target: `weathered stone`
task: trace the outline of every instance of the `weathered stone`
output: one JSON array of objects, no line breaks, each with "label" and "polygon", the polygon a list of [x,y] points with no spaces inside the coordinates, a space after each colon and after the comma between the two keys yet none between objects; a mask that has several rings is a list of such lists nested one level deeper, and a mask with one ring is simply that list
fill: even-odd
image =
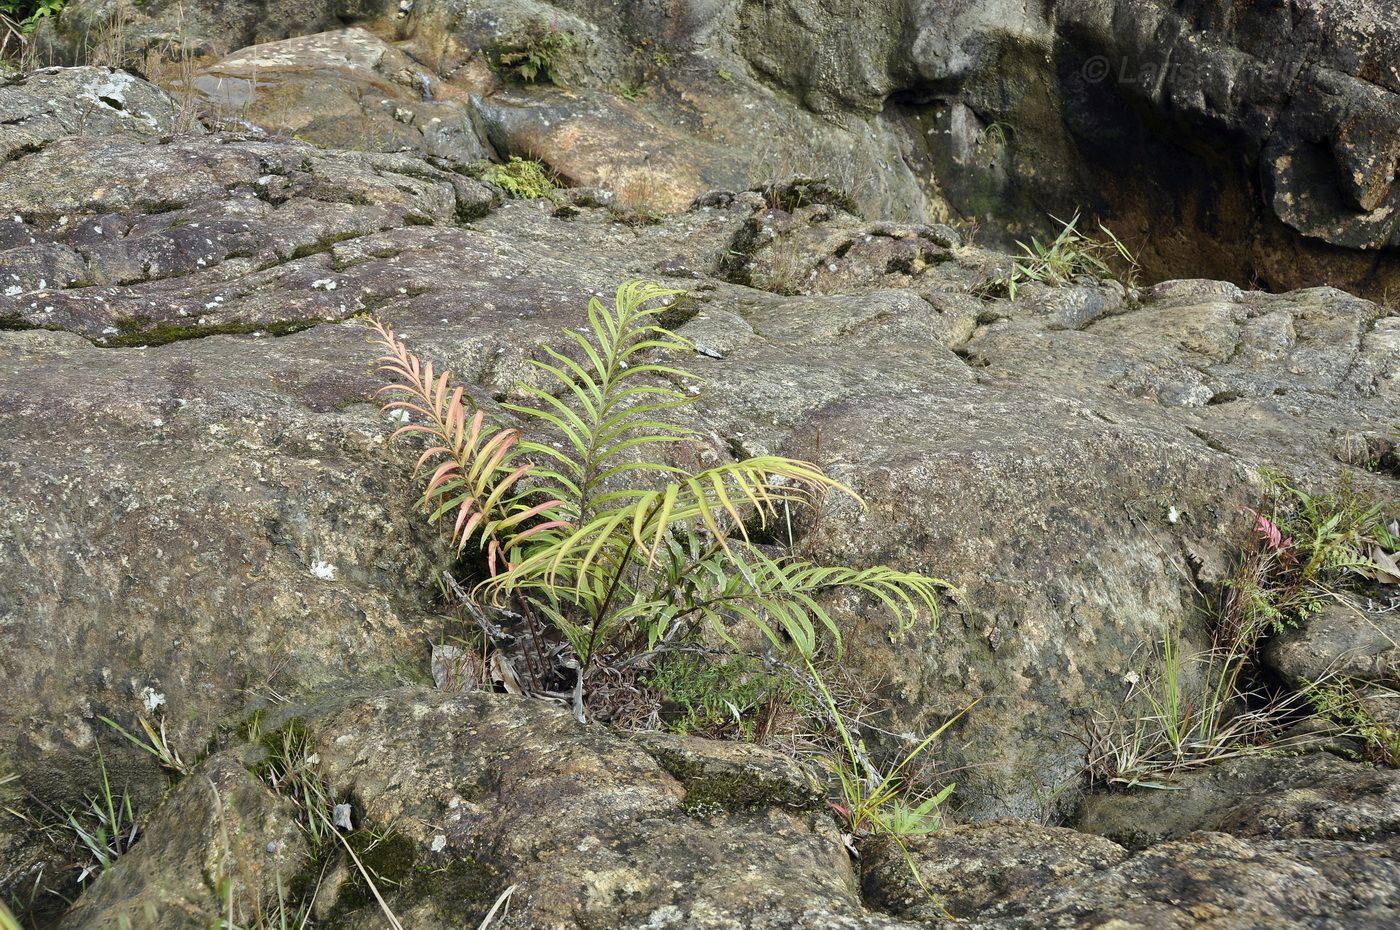
[{"label": "weathered stone", "polygon": [[1120,794],[1098,794],[1085,799],[1078,821],[1079,828],[1136,848],[1199,830],[1224,831],[1238,836],[1391,842],[1400,832],[1400,775],[1393,770],[1363,766],[1322,752],[1299,757],[1250,756],[1229,760],[1172,778],[1171,790],[1137,790]]},{"label": "weathered stone", "polygon": [[163,714],[174,746],[189,758],[205,744],[217,723],[243,706],[246,690],[288,691],[346,677],[369,676],[392,680],[397,670],[417,672],[424,645],[423,595],[432,575],[432,545],[417,528],[401,464],[383,457],[383,432],[364,400],[372,383],[362,361],[364,338],[351,328],[315,334],[303,352],[294,340],[221,337],[150,350],[102,350],[71,334],[36,331],[0,334],[0,407],[8,439],[0,463],[9,510],[0,541],[7,572],[0,593],[0,660],[17,696],[2,709],[9,738],[0,750],[20,773],[28,790],[49,802],[75,803],[88,787],[95,738],[105,739],[112,764],[141,763],[96,718],[102,714],[135,729],[135,714]]},{"label": "weathered stone", "polygon": [[1277,841],[1245,841],[1224,834],[1198,833],[1151,849],[1107,870],[1075,876],[994,907],[958,926],[983,930],[1106,928],[1121,930],[1241,930],[1248,928],[1350,928],[1372,930],[1393,926],[1400,914],[1400,854],[1393,845],[1340,843],[1321,840]]},{"label": "weathered stone", "polygon": [[1308,618],[1302,625],[1284,631],[1267,644],[1264,654],[1266,662],[1295,686],[1324,681],[1334,676],[1369,681],[1400,681],[1400,612],[1367,611],[1363,605],[1328,603],[1322,611]]},{"label": "weathered stone", "polygon": [[189,82],[212,123],[259,127],[329,148],[389,152],[409,150],[468,165],[489,155],[477,134],[466,94],[404,53],[363,29],[357,28],[284,40],[244,49],[201,69]]},{"label": "weathered stone", "polygon": [[[903,850],[888,840],[870,852],[862,870],[867,902],[883,911],[912,920],[935,924],[949,914],[957,918],[971,917],[999,903],[1012,901],[1053,882],[1101,871],[1128,859],[1129,851],[1110,841],[1063,828],[1047,827],[1016,820],[997,820],[953,827],[924,838],[905,838]],[[914,880],[912,869],[917,869],[927,891]]]},{"label": "weathered stone", "polygon": [[[648,736],[641,752],[633,741],[598,727],[583,727],[562,707],[477,693],[449,695],[422,689],[401,689],[377,695],[335,699],[309,709],[300,718],[310,730],[321,769],[336,796],[358,797],[356,828],[391,833],[403,850],[395,871],[383,877],[398,886],[388,901],[404,925],[422,929],[475,926],[507,887],[515,885],[510,926],[541,929],[567,926],[623,928],[780,928],[797,926],[846,930],[912,930],[912,924],[864,913],[851,863],[831,814],[793,809],[787,798],[807,795],[806,779],[786,759],[752,748],[715,747],[678,737]],[[353,927],[375,920],[374,903],[357,904],[344,888],[335,907]],[[717,760],[735,753],[748,757],[738,765],[714,761],[691,767],[678,760]],[[264,726],[277,727],[277,715],[268,716]]]},{"label": "weathered stone", "polygon": [[[339,242],[410,225],[445,225],[486,212],[494,197],[484,185],[403,156],[319,151],[302,145],[219,138],[151,145],[108,139],[68,139],[12,163],[0,182],[0,212],[12,213],[10,241],[33,240],[0,255],[0,318],[35,326],[68,328],[108,343],[157,343],[200,332],[289,328],[345,318],[399,291],[397,280],[354,289],[338,270],[333,248]],[[79,164],[69,171],[71,196],[54,196],[50,190],[52,173]],[[171,285],[136,291],[129,286],[164,279]],[[379,257],[388,258],[397,251],[390,245]]]},{"label": "weathered stone", "polygon": [[76,0],[67,4],[61,17],[43,22],[36,37],[41,59],[65,63],[81,62],[94,57],[108,59],[103,63],[126,67],[144,62],[149,52],[159,55],[222,55],[251,45],[338,28],[352,22],[379,22],[388,28],[399,16],[401,0],[251,0],[236,3],[188,4],[178,0]]},{"label": "weathered stone", "polygon": [[203,930],[224,918],[242,924],[268,912],[280,891],[290,885],[309,864],[309,847],[298,823],[299,813],[295,803],[277,796],[228,754],[215,754],[183,779],[151,818],[145,821],[137,843],[96,879],[60,923],[61,930],[105,930],[116,927],[156,930]]},{"label": "weathered stone", "polygon": [[[866,734],[876,755],[899,751],[976,702],[927,756],[935,775],[956,766],[960,815],[1052,816],[1075,803],[1083,752],[1073,738],[1103,704],[1115,705],[1145,646],[1175,628],[1185,649],[1207,645],[1199,595],[1226,576],[1263,489],[1257,470],[1266,465],[1311,488],[1350,473],[1358,487],[1394,500],[1392,419],[1400,389],[1400,325],[1379,306],[1326,287],[1275,296],[1201,281],[1138,289],[1083,278],[1063,288],[1028,286],[1015,302],[983,296],[1011,263],[932,224],[866,223],[812,184],[706,196],[677,216],[645,217],[612,208],[599,193],[498,205],[483,186],[412,154],[327,151],[288,141],[220,135],[157,141],[119,131],[64,138],[65,129],[0,172],[0,234],[0,317],[15,331],[0,332],[0,474],[10,520],[0,528],[0,660],[12,695],[0,709],[0,775],[47,804],[80,802],[99,738],[112,767],[146,796],[162,784],[149,757],[116,739],[97,717],[163,716],[173,744],[191,759],[258,694],[299,698],[330,684],[427,679],[433,577],[450,558],[412,510],[411,450],[385,447],[389,426],[370,405],[373,350],[348,316],[368,309],[406,335],[413,349],[453,369],[483,406],[518,396],[540,344],[581,323],[584,303],[630,277],[660,278],[690,292],[666,322],[697,342],[693,441],[675,451],[689,463],[774,451],[819,461],[866,499],[793,516],[796,543],[817,559],[922,569],[957,582],[966,596],[902,637],[858,598],[835,601],[851,669],[893,706],[882,735]],[[531,888],[539,927],[568,920],[582,906],[602,924],[881,926],[861,909],[835,828],[805,784],[765,764],[771,786],[712,810],[713,789],[755,770],[739,750],[692,755],[646,750],[541,707],[404,692],[325,710],[316,731],[330,772],[376,826],[417,811],[396,827],[416,856],[430,852],[461,773],[511,769],[511,787],[442,834],[460,868],[474,849]],[[1309,796],[1306,785],[1202,826],[1346,844],[1312,847],[1326,874],[1352,867],[1370,824],[1389,832],[1389,781],[1371,772]],[[497,875],[469,869],[403,905],[429,928],[452,899],[491,904]],[[1224,881],[1283,875],[1314,852],[1265,842],[1227,850]],[[734,899],[687,897],[643,869],[654,846],[672,873],[701,883],[700,861],[733,877]],[[1200,849],[1182,847],[1141,875],[1169,884]],[[558,836],[598,837],[602,870],[565,851]],[[775,255],[786,247],[801,265],[795,288],[777,288]],[[1360,907],[1356,883],[1338,880],[1315,893]],[[4,853],[29,861],[28,847],[6,823]],[[594,820],[554,810],[592,796]],[[1083,896],[1044,905],[1071,915]],[[518,754],[499,734],[522,733]]]},{"label": "weathered stone", "polygon": [[180,122],[178,105],[167,93],[127,73],[99,67],[48,68],[0,82],[0,163],[8,174],[12,167],[6,163],[39,149],[60,138],[85,134],[152,138],[173,132]]}]

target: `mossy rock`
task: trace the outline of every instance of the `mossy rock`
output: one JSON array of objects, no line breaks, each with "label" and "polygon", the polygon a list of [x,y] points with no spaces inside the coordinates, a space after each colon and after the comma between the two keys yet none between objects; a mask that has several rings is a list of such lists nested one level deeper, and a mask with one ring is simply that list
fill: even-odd
[{"label": "mossy rock", "polygon": [[686,791],[683,808],[694,813],[714,808],[729,810],[755,810],[774,807],[794,811],[810,811],[822,808],[827,800],[818,780],[804,767],[790,759],[749,744],[688,738],[659,733],[639,733],[634,741],[684,786]]}]

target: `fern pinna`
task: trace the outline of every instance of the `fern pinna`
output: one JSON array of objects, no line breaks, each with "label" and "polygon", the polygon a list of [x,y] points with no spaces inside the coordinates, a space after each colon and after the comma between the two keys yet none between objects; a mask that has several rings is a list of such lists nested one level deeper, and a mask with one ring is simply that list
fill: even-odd
[{"label": "fern pinna", "polygon": [[774,556],[750,540],[747,529],[830,492],[856,496],[813,464],[779,456],[759,456],[691,473],[661,460],[665,445],[697,440],[697,433],[667,416],[695,399],[675,384],[692,375],[662,361],[692,351],[690,343],[661,325],[659,318],[683,293],[643,281],[621,285],[612,304],[590,299],[586,331],[565,330],[563,348],[547,347],[533,364],[548,387],[520,384],[521,402],[502,405],[530,429],[491,425],[462,388],[413,354],[388,326],[372,321],[383,355],[380,369],[391,377],[386,408],[411,417],[394,435],[423,434],[430,440],[416,467],[428,475],[421,504],[432,522],[450,517],[454,543],[461,549],[474,542],[485,553],[489,570],[470,595],[474,603],[545,618],[568,646],[553,653],[574,670],[575,708],[582,717],[586,681],[599,665],[613,665],[694,642],[707,627],[732,644],[731,623],[747,622],[777,650],[791,646],[810,659],[825,636],[839,649],[841,633],[821,599],[839,588],[859,591],[882,605],[905,630],[923,613],[935,622],[944,581],[886,567],[858,569],[817,565],[792,555]]}]

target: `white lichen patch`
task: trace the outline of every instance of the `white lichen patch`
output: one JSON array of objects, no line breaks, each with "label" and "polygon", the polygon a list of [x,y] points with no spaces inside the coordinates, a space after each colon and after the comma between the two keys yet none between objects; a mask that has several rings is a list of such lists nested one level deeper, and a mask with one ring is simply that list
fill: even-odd
[{"label": "white lichen patch", "polygon": [[153,713],[159,708],[167,704],[167,699],[165,694],[157,691],[150,686],[146,686],[140,691],[139,696],[145,709],[149,713]]}]

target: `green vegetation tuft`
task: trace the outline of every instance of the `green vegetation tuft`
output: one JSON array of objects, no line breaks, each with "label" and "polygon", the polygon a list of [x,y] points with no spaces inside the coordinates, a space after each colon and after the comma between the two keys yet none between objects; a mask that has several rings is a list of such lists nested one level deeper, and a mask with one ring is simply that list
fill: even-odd
[{"label": "green vegetation tuft", "polygon": [[510,198],[519,199],[552,199],[558,187],[555,177],[546,165],[540,161],[512,156],[506,164],[492,164],[481,173],[481,180],[498,188]]},{"label": "green vegetation tuft", "polygon": [[1014,301],[1020,287],[1027,282],[1036,282],[1057,286],[1070,283],[1079,276],[1118,280],[1130,285],[1138,272],[1138,263],[1126,244],[1104,225],[1099,226],[1101,237],[1085,234],[1079,230],[1080,215],[1077,211],[1068,223],[1051,216],[1062,227],[1055,239],[1046,244],[1034,236],[1029,244],[1017,242],[1024,255],[1013,264],[1010,274],[987,283],[985,290],[988,296],[1005,296]]},{"label": "green vegetation tuft", "polygon": [[718,737],[735,735],[751,741],[769,720],[778,706],[800,707],[809,701],[806,691],[783,669],[766,669],[760,659],[748,656],[715,657],[703,654],[671,653],[658,658],[641,680],[659,693],[661,700],[660,717],[665,727],[673,732]]},{"label": "green vegetation tuft", "polygon": [[1400,550],[1400,540],[1387,521],[1395,516],[1355,489],[1349,474],[1333,490],[1312,495],[1293,486],[1280,475],[1265,473],[1271,494],[1264,508],[1249,511],[1254,519],[1254,545],[1243,555],[1228,585],[1221,626],[1230,637],[1252,643],[1300,623],[1347,587],[1370,581],[1400,582],[1395,559]]},{"label": "green vegetation tuft", "polygon": [[1367,757],[1375,763],[1392,767],[1400,767],[1400,731],[1377,715],[1373,705],[1380,700],[1400,701],[1400,694],[1388,688],[1375,686],[1366,694],[1352,681],[1341,680],[1322,684],[1312,684],[1306,690],[1307,696],[1319,714],[1339,727],[1339,735],[1359,740],[1364,745]]},{"label": "green vegetation tuft", "polygon": [[67,0],[0,0],[0,29],[13,28],[24,36],[31,35],[41,20],[56,16],[63,10]]},{"label": "green vegetation tuft", "polygon": [[572,32],[559,29],[556,22],[548,22],[537,16],[526,21],[519,31],[497,43],[491,51],[491,58],[499,69],[528,83],[542,81],[563,86],[559,74],[560,67],[574,51],[579,41]]},{"label": "green vegetation tuft", "polygon": [[825,640],[839,650],[841,632],[820,598],[839,590],[865,597],[892,615],[899,630],[907,630],[922,617],[935,622],[945,582],[921,574],[880,566],[863,569],[823,566],[790,554],[772,554],[749,538],[748,526],[770,526],[832,493],[861,500],[812,463],[771,455],[723,463],[696,473],[651,457],[701,437],[671,415],[697,398],[685,385],[696,378],[670,361],[692,351],[692,346],[657,322],[684,294],[641,281],[621,285],[612,306],[590,299],[587,328],[564,331],[563,351],[547,346],[533,363],[545,385],[520,384],[522,402],[502,404],[526,426],[492,424],[451,377],[414,357],[392,331],[376,323],[391,410],[418,416],[394,435],[424,433],[434,445],[419,463],[432,469],[421,503],[431,522],[449,518],[455,545],[485,558],[485,575],[466,596],[480,610],[509,608],[535,620],[538,636],[558,639],[552,671],[534,673],[533,687],[547,690],[572,678],[576,714],[583,720],[590,674],[627,669],[670,650],[699,645],[707,632],[736,647],[734,626],[757,633],[773,649],[810,658]]}]

